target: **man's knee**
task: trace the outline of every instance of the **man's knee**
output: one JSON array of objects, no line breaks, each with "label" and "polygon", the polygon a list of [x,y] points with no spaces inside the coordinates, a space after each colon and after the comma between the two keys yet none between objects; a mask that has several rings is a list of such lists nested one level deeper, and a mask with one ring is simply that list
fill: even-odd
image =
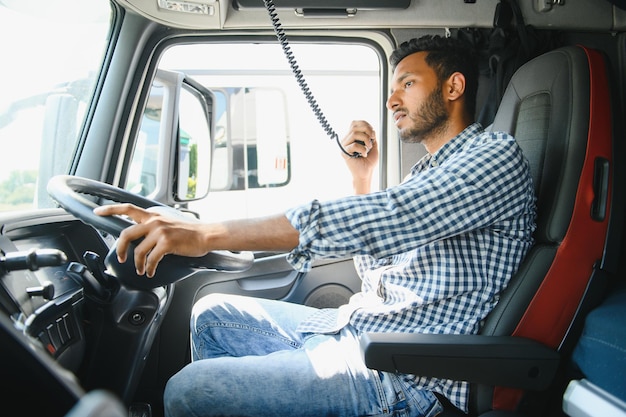
[{"label": "man's knee", "polygon": [[228,315],[232,308],[227,308],[226,305],[232,303],[231,296],[226,294],[212,293],[202,297],[193,305],[191,313],[191,319],[192,329],[197,322],[203,323],[209,321],[219,321]]},{"label": "man's knee", "polygon": [[202,297],[194,303],[192,310],[192,314],[197,314],[202,312],[208,309],[212,309],[214,307],[221,305],[224,301],[225,295],[217,293],[211,293]]},{"label": "man's knee", "polygon": [[187,374],[186,368],[184,368],[169,379],[166,385],[163,398],[166,417],[171,417],[188,415],[190,410],[189,407],[193,405],[197,396],[197,394],[194,389],[193,378]]},{"label": "man's knee", "polygon": [[231,378],[228,372],[229,365],[222,360],[205,360],[188,364],[169,379],[164,390],[163,398],[165,417],[209,416],[218,415],[233,415],[233,407],[237,407],[237,403],[244,395],[237,387],[237,379]]}]

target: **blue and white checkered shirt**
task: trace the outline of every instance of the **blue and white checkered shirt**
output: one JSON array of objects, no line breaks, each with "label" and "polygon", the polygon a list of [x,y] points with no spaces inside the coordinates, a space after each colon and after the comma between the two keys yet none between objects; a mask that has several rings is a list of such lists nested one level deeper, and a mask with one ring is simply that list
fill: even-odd
[{"label": "blue and white checkered shirt", "polygon": [[[297,270],[308,271],[314,259],[354,257],[356,269],[362,280],[362,291],[351,298],[350,303],[337,309],[322,309],[299,326],[301,332],[334,333],[348,323],[361,332],[388,332],[458,334],[477,333],[481,322],[496,304],[498,297],[532,244],[536,213],[535,197],[528,163],[512,136],[501,132],[485,132],[479,124],[472,124],[432,155],[428,154],[415,165],[403,183],[382,191],[325,202],[315,201],[288,211],[287,217],[300,234],[299,244],[287,258]],[[467,411],[468,383],[403,374],[407,386],[441,393],[460,409]]]}]

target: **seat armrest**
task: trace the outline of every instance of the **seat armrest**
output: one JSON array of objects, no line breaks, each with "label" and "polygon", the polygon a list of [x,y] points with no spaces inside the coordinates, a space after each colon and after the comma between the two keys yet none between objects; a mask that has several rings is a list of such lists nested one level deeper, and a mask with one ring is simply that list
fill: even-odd
[{"label": "seat armrest", "polygon": [[536,341],[524,338],[509,336],[457,335],[385,333],[366,333],[361,336],[360,342],[362,354],[366,365],[370,368],[385,371],[410,374],[524,389],[543,390],[549,386],[555,376],[559,363],[559,353]]}]

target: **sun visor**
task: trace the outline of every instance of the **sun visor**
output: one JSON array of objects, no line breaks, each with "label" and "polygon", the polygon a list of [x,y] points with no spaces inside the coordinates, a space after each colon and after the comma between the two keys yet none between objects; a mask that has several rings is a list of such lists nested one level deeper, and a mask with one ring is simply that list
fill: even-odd
[{"label": "sun visor", "polygon": [[[277,9],[312,10],[364,10],[387,9],[404,9],[408,8],[410,4],[410,0],[274,0],[274,4]],[[233,7],[236,9],[260,9],[265,8],[263,0],[233,0]]]}]

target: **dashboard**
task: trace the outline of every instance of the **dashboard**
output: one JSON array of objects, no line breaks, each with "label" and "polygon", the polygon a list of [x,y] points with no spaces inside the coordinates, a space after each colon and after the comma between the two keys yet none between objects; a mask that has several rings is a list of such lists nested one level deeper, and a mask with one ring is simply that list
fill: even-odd
[{"label": "dashboard", "polygon": [[84,254],[91,254],[92,258],[107,254],[108,246],[103,237],[96,230],[66,214],[52,211],[43,216],[31,217],[27,215],[5,219],[0,237],[0,307],[11,319],[15,326],[37,343],[66,369],[77,372],[85,351],[85,341],[82,311],[85,297],[90,295],[85,285]]},{"label": "dashboard", "polygon": [[[26,380],[29,385],[42,384],[51,369],[57,367],[70,375],[77,385],[87,390],[98,388],[107,389],[125,400],[132,396],[156,334],[169,305],[172,286],[166,286],[143,290],[128,288],[106,270],[103,260],[114,244],[115,238],[84,223],[60,208],[0,215],[0,307],[1,319],[0,344],[8,347],[0,359],[0,364],[18,381],[25,375],[33,375],[34,368],[41,367],[34,374],[40,376]],[[54,366],[42,365],[42,356]]]}]

